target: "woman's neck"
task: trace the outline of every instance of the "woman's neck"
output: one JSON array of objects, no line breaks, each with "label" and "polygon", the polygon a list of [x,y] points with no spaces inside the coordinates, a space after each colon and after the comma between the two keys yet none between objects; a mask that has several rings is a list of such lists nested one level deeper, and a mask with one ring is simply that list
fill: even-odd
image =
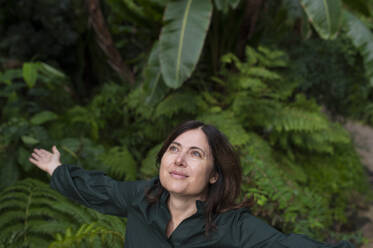
[{"label": "woman's neck", "polygon": [[168,225],[166,232],[167,236],[169,237],[172,233],[183,220],[191,216],[197,212],[196,201],[196,200],[200,200],[199,198],[191,197],[184,197],[171,194],[170,195],[168,201],[168,207],[171,215],[171,219]]}]

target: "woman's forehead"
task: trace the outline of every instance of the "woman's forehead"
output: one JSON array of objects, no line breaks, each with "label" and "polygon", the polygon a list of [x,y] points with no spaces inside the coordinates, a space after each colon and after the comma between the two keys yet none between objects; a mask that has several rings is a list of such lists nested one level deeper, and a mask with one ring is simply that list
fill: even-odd
[{"label": "woman's forehead", "polygon": [[210,149],[207,138],[204,132],[203,132],[200,128],[196,129],[189,130],[181,134],[177,137],[175,139],[173,142],[178,144],[184,147],[198,147],[203,149],[207,151]]}]

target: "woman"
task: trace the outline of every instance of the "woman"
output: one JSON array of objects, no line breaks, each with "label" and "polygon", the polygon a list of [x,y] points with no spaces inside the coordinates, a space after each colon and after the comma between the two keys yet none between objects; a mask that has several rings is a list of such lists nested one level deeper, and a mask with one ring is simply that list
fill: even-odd
[{"label": "woman", "polygon": [[188,121],[176,128],[165,141],[157,157],[157,162],[160,166],[159,171],[159,177],[149,181],[120,182],[112,179],[99,172],[93,171],[87,171],[71,165],[61,165],[59,152],[54,145],[51,153],[42,149],[35,149],[31,156],[30,161],[51,175],[51,187],[73,200],[106,214],[128,217],[127,222],[125,248],[138,247],[200,247],[279,248],[314,248],[319,247],[340,248],[353,247],[345,241],[333,246],[314,241],[304,236],[295,234],[285,235],[249,213],[248,209],[242,204],[234,204],[240,192],[241,172],[239,160],[233,148],[224,135],[211,125],[207,125],[199,121]]}]

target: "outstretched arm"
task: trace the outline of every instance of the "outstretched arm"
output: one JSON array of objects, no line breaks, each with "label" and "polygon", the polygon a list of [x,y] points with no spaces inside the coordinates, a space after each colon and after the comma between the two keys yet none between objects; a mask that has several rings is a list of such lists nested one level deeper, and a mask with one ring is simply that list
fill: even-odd
[{"label": "outstretched arm", "polygon": [[51,187],[70,199],[101,212],[102,213],[126,217],[128,213],[129,205],[137,199],[141,199],[145,191],[152,182],[144,181],[124,182],[115,180],[107,176],[102,172],[85,170],[77,166],[65,164],[61,165],[59,152],[54,145],[51,152],[43,149],[35,149],[29,159],[30,162],[34,164],[42,170],[45,171],[51,175]]},{"label": "outstretched arm", "polygon": [[29,159],[29,161],[37,166],[42,170],[46,172],[50,175],[52,175],[54,171],[57,167],[61,165],[60,158],[60,154],[55,145],[52,148],[52,153],[46,150],[42,149],[35,149]]}]

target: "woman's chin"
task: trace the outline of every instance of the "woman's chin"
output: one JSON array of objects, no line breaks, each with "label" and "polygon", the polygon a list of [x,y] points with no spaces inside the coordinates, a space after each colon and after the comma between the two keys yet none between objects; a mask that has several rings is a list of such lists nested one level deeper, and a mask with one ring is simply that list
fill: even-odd
[{"label": "woman's chin", "polygon": [[172,183],[173,182],[168,182],[165,188],[168,192],[178,194],[182,194],[186,192],[186,185],[182,183],[178,182]]}]

